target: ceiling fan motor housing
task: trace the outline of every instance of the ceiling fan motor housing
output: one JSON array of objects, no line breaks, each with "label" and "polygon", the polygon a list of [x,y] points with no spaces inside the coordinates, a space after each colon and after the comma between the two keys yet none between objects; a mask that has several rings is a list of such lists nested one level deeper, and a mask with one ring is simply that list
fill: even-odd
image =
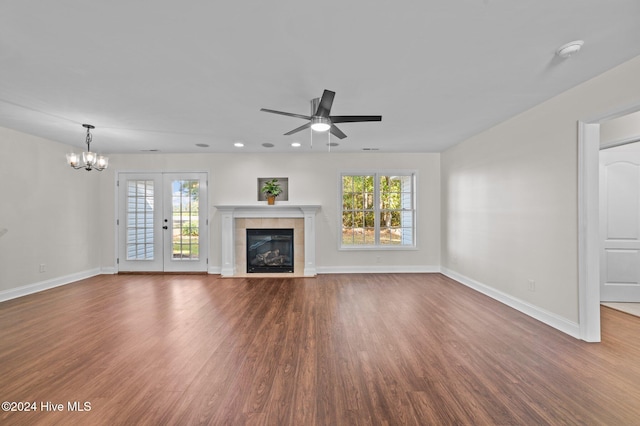
[{"label": "ceiling fan motor housing", "polygon": [[315,116],[317,112],[320,102],[320,98],[315,98],[310,101],[311,105],[311,111],[310,115],[313,116]]}]

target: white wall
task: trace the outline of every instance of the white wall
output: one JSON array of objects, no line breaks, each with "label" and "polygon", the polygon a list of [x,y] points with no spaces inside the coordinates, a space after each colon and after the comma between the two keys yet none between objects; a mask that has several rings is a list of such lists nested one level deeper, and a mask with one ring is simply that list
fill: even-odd
[{"label": "white wall", "polygon": [[[77,171],[66,165],[65,155],[71,147],[0,127],[0,180],[3,184],[0,211],[0,231],[7,230],[0,238],[0,300],[13,297],[45,287],[62,284],[99,272],[101,243],[99,236],[100,195],[97,191],[100,177],[95,172]],[[45,272],[40,272],[40,264],[44,264]]]},{"label": "white wall", "polygon": [[[480,134],[469,139],[442,154],[442,265],[444,270],[470,282],[478,283],[505,297],[570,323],[578,323],[577,231],[577,122],[621,110],[640,103],[640,56]],[[535,291],[528,291],[529,280],[535,280]]]},{"label": "white wall", "polygon": [[[101,264],[106,268],[115,268],[115,206],[114,177],[117,171],[204,171],[209,173],[210,235],[210,269],[220,268],[220,220],[213,206],[228,204],[257,204],[257,177],[289,177],[289,202],[276,201],[281,204],[317,204],[323,206],[317,217],[316,263],[319,272],[428,271],[438,270],[440,261],[440,154],[382,154],[378,153],[344,154],[333,152],[307,154],[160,154],[110,155],[110,168],[102,174],[101,195],[108,204],[104,210],[101,225],[104,248]],[[362,169],[409,169],[418,171],[417,191],[419,215],[418,219],[417,250],[388,251],[338,251],[338,243],[340,233],[338,208],[340,183],[339,172],[343,170],[358,170]]]}]

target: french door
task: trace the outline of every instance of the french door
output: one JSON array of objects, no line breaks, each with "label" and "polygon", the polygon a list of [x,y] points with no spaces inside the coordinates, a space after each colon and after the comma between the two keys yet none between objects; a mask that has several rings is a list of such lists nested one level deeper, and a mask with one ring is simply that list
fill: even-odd
[{"label": "french door", "polygon": [[207,173],[123,173],[118,173],[118,270],[122,272],[206,272],[208,263]]}]

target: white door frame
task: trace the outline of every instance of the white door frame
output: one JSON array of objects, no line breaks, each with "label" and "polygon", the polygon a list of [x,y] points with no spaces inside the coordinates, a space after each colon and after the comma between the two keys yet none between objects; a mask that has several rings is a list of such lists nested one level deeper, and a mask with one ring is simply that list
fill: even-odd
[{"label": "white door frame", "polygon": [[[118,170],[114,172],[115,200],[115,214],[116,220],[119,220],[120,210],[120,189],[118,186],[118,182],[121,176],[127,174],[134,175],[138,174],[143,175],[159,174],[160,178],[161,188],[164,187],[164,176],[175,174],[183,175],[194,174],[205,174],[204,190],[205,194],[205,200],[204,204],[206,208],[205,219],[202,229],[204,232],[204,236],[200,241],[204,256],[206,256],[206,268],[207,274],[209,269],[209,251],[210,247],[208,207],[208,185],[209,173],[206,171],[179,171],[131,170]],[[115,235],[115,273],[120,272],[120,263],[117,261],[120,254],[120,227],[116,224],[114,231]],[[161,227],[161,217],[159,223]],[[163,260],[164,263],[164,255]]]},{"label": "white door frame", "polygon": [[600,123],[607,120],[623,116],[640,110],[640,103],[585,120],[578,121],[578,285],[579,307],[579,331],[581,339],[590,342],[601,342],[600,309],[600,264],[599,211],[599,152],[601,148],[600,143]]}]

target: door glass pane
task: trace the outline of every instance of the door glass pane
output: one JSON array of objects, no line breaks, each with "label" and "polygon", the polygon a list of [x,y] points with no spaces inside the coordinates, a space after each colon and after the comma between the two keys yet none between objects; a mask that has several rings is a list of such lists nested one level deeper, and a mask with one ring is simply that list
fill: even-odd
[{"label": "door glass pane", "polygon": [[200,180],[172,180],[172,260],[199,260],[199,235],[200,231],[199,216],[199,200]]},{"label": "door glass pane", "polygon": [[126,242],[126,256],[127,260],[154,260],[154,249],[153,245],[154,241],[153,227],[154,205],[154,184],[153,180],[127,180]]}]

